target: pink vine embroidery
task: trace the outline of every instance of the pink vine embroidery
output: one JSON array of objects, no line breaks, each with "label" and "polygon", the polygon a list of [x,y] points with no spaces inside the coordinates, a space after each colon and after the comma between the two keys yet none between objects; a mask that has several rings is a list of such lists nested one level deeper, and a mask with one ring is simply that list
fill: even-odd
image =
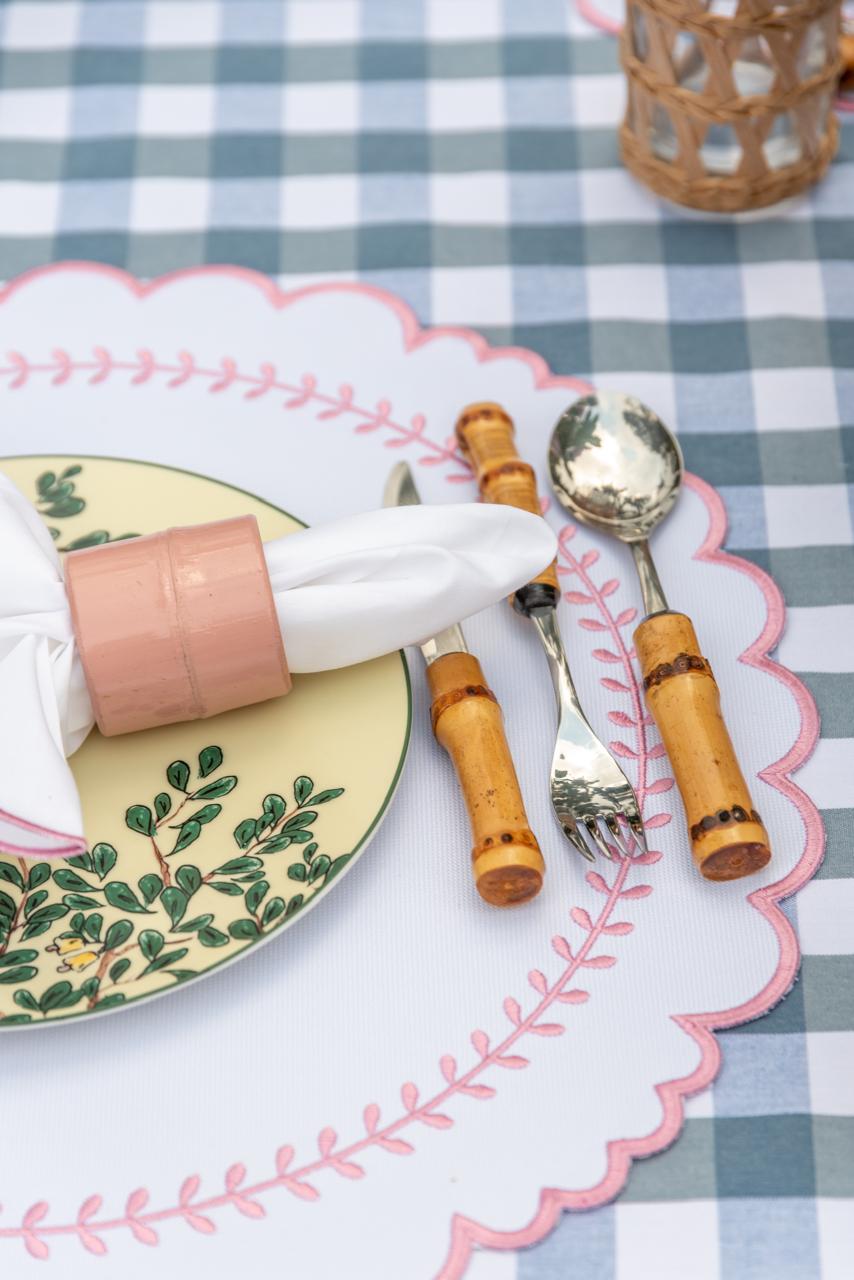
[{"label": "pink vine embroidery", "polygon": [[254,401],[270,393],[285,395],[281,407],[287,411],[315,405],[317,421],[328,421],[348,417],[357,419],[354,431],[360,435],[382,430],[386,433],[385,448],[399,448],[413,443],[425,450],[416,460],[422,466],[449,465],[457,468],[445,477],[450,484],[470,480],[470,470],[459,452],[453,436],[441,444],[425,436],[426,416],[416,412],[407,423],[394,418],[391,402],[383,398],[372,408],[356,403],[354,387],[344,382],[334,393],[321,391],[314,374],[306,373],[295,383],[278,378],[275,366],[266,362],[259,366],[258,372],[241,370],[233,358],[224,355],[216,368],[199,365],[192,353],[181,351],[174,362],[158,360],[150,350],[141,348],[133,359],[117,359],[104,346],[95,346],[89,359],[75,359],[64,349],[55,349],[49,362],[33,362],[20,352],[9,352],[5,366],[0,364],[0,378],[8,378],[7,388],[12,391],[24,388],[33,376],[45,376],[55,386],[64,386],[77,374],[86,375],[89,385],[99,385],[115,374],[128,374],[129,385],[139,388],[158,376],[164,378],[170,391],[181,388],[194,378],[207,382],[209,393],[220,394],[235,388],[244,388],[243,399]]},{"label": "pink vine embroidery", "polygon": [[[131,1191],[119,1216],[101,1216],[102,1196],[86,1197],[73,1223],[50,1224],[46,1219],[50,1208],[44,1200],[31,1205],[17,1226],[0,1227],[0,1239],[19,1239],[34,1258],[48,1259],[51,1238],[75,1236],[82,1247],[96,1256],[108,1252],[103,1236],[113,1230],[127,1229],[138,1243],[153,1246],[159,1244],[158,1224],[176,1220],[205,1235],[216,1231],[212,1213],[229,1206],[247,1218],[260,1219],[267,1214],[260,1197],[279,1188],[304,1201],[315,1201],[322,1195],[316,1183],[325,1173],[356,1181],[366,1175],[362,1155],[375,1149],[400,1157],[413,1153],[412,1131],[417,1125],[448,1130],[456,1121],[443,1108],[457,1097],[485,1101],[495,1096],[498,1087],[482,1078],[493,1069],[518,1070],[527,1068],[531,1060],[517,1050],[526,1036],[558,1037],[567,1030],[563,1023],[546,1016],[553,1008],[583,1004],[590,993],[577,983],[584,970],[607,970],[617,963],[617,957],[598,949],[604,939],[629,935],[634,929],[632,922],[614,917],[619,903],[645,898],[653,891],[650,883],[627,884],[633,869],[656,863],[663,855],[654,849],[631,859],[619,859],[611,884],[597,870],[586,873],[587,884],[603,900],[595,919],[587,909],[574,905],[568,914],[581,939],[574,946],[565,935],[554,935],[550,945],[564,967],[551,981],[541,969],[531,969],[526,978],[536,1000],[526,1013],[517,997],[507,996],[502,1007],[510,1029],[494,1045],[486,1031],[477,1028],[470,1037],[475,1060],[462,1070],[451,1053],[442,1055],[437,1066],[445,1085],[422,1100],[417,1084],[410,1081],[401,1086],[401,1113],[384,1124],[378,1104],[370,1103],[362,1112],[363,1135],[340,1146],[336,1130],[325,1126],[318,1135],[316,1157],[294,1167],[295,1149],[286,1143],[276,1151],[272,1176],[247,1184],[247,1168],[239,1161],[228,1168],[220,1191],[200,1197],[201,1179],[197,1174],[183,1179],[175,1205],[150,1210],[149,1193],[144,1187]],[[564,593],[569,604],[592,610],[597,616],[581,616],[579,626],[606,635],[612,648],[593,650],[598,662],[619,668],[623,679],[603,675],[602,686],[627,698],[629,709],[609,712],[613,725],[634,732],[635,746],[620,739],[610,745],[636,764],[638,798],[643,809],[647,797],[665,792],[673,786],[672,778],[648,779],[648,763],[663,754],[646,740],[651,721],[645,712],[629,648],[622,630],[632,622],[636,611],[628,609],[614,616],[607,601],[620,585],[614,579],[597,586],[589,572],[599,557],[592,548],[576,558],[569,545],[577,530],[567,525],[559,534],[559,574],[575,578],[577,588]],[[667,825],[671,815],[661,812],[646,817],[647,829]]]}]

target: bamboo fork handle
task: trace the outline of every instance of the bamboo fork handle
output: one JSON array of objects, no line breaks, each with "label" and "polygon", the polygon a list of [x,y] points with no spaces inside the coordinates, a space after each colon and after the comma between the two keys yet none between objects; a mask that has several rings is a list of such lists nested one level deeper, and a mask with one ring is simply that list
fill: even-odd
[{"label": "bamboo fork handle", "polygon": [[746,876],[766,865],[771,856],[768,835],[752,801],[721,712],[719,691],[707,660],[702,656],[692,622],[683,614],[667,612],[648,616],[637,628],[633,637],[643,676],[647,702],[663,740],[684,803],[694,861],[704,877],[711,880],[730,880]]},{"label": "bamboo fork handle", "polygon": [[477,890],[486,901],[497,906],[511,906],[534,898],[541,888],[545,866],[536,838],[530,829],[509,747],[504,733],[502,712],[475,656],[461,652],[441,656],[426,667],[432,698],[432,719],[435,736],[452,759],[466,803],[473,836],[472,862]]},{"label": "bamboo fork handle", "polygon": [[[515,444],[514,422],[500,405],[488,401],[469,405],[461,413],[456,424],[456,436],[461,449],[473,467],[481,496],[485,501],[513,506],[542,516],[534,469],[519,457]],[[514,602],[519,611],[525,613],[537,606],[555,606],[561,594],[554,560],[532,583],[516,592]]]}]

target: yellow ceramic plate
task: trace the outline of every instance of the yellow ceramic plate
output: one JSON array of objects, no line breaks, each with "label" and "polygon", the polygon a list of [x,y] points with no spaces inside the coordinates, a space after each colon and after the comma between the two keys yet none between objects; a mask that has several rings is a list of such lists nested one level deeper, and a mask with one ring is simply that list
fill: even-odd
[{"label": "yellow ceramic plate", "polygon": [[[323,896],[363,849],[388,807],[400,774],[408,742],[411,706],[404,655],[396,654],[336,672],[295,677],[293,691],[283,699],[204,720],[111,739],[93,733],[71,760],[82,798],[90,851],[77,858],[39,862],[0,857],[0,1027],[35,1026],[130,1005],[213,971],[292,923]],[[266,541],[301,528],[297,519],[248,493],[194,474],[152,464],[91,457],[5,458],[2,468],[37,505],[61,550],[249,512],[256,515]]]}]

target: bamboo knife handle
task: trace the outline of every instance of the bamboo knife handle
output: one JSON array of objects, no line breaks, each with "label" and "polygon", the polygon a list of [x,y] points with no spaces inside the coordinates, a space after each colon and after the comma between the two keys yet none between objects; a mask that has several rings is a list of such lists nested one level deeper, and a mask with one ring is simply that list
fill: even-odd
[{"label": "bamboo knife handle", "polygon": [[486,901],[497,906],[511,906],[532,899],[541,889],[545,865],[536,838],[530,829],[509,747],[504,733],[502,712],[475,656],[462,652],[444,655],[427,666],[427,677],[432,696],[431,714],[435,737],[452,758],[468,811],[474,843],[471,856],[477,890]]},{"label": "bamboo knife handle", "polygon": [[668,612],[649,616],[635,630],[634,641],[643,677],[647,702],[663,740],[683,800],[695,864],[705,878],[717,881],[739,879],[765,866],[771,857],[768,835],[751,798],[721,712],[719,690],[707,661],[702,655],[691,620],[683,614]]},{"label": "bamboo knife handle", "polygon": [[[542,516],[534,469],[520,458],[515,446],[514,422],[500,405],[488,401],[469,405],[461,413],[456,424],[456,437],[462,451],[473,467],[481,496],[485,501],[513,506]],[[522,614],[537,606],[555,606],[561,596],[554,560],[538,577],[515,593],[514,604]]]}]

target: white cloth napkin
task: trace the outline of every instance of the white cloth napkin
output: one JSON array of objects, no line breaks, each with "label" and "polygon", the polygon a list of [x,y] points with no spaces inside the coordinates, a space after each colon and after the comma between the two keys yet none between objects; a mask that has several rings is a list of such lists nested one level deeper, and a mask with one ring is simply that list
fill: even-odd
[{"label": "white cloth napkin", "polygon": [[[467,504],[400,508],[370,512],[296,533],[264,545],[289,667],[295,673],[324,670],[361,662],[425,639],[445,627],[496,602],[538,574],[555,554],[555,537],[543,520],[513,508]],[[66,758],[81,745],[95,722],[75,642],[59,556],[38,513],[4,474],[0,476],[0,851],[34,857],[69,856],[86,848],[78,793]]]}]

